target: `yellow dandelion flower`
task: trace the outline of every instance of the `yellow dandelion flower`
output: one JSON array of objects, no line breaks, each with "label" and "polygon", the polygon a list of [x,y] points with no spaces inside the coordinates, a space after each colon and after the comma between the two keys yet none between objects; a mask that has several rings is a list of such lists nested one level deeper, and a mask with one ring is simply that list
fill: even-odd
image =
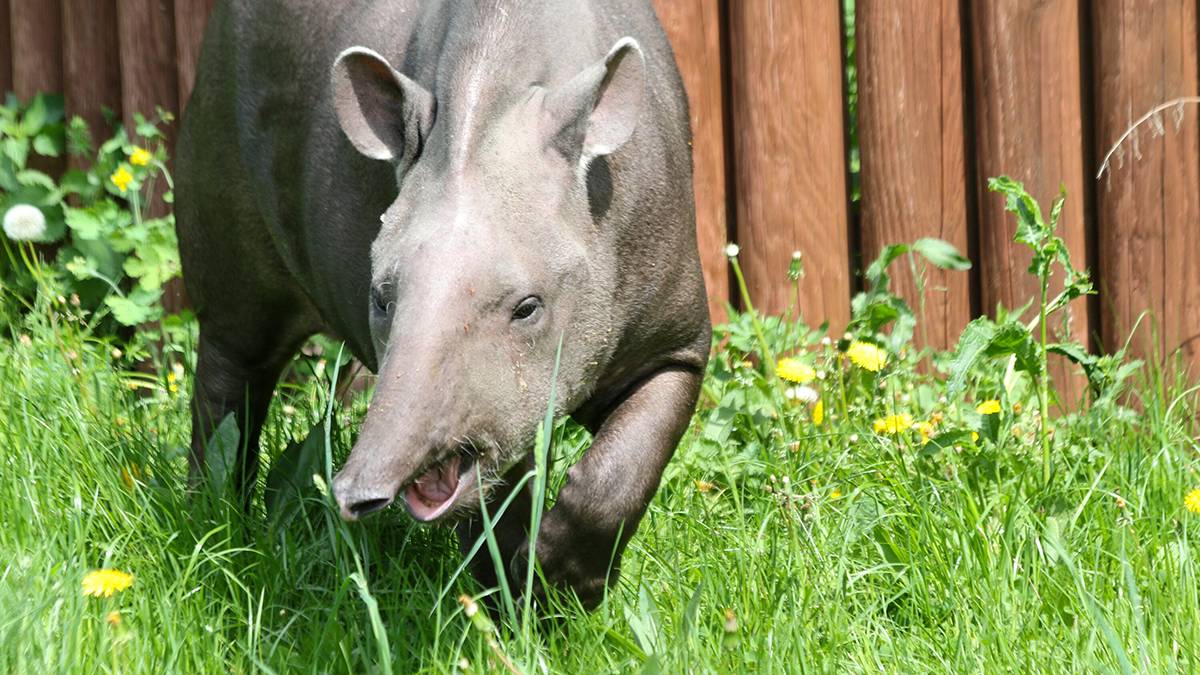
[{"label": "yellow dandelion flower", "polygon": [[169,392],[173,394],[178,393],[179,389],[178,385],[173,383],[169,384],[168,388]]},{"label": "yellow dandelion flower", "polygon": [[876,420],[873,426],[875,433],[898,434],[912,427],[914,423],[912,416],[906,413],[902,413],[888,416],[884,418]]},{"label": "yellow dandelion flower", "polygon": [[175,373],[171,372],[167,374],[167,382],[170,383],[175,383],[178,379]]},{"label": "yellow dandelion flower", "polygon": [[133,180],[133,176],[123,164],[110,176],[110,180],[115,187],[123,194],[126,192],[130,184]]},{"label": "yellow dandelion flower", "polygon": [[1018,401],[1013,404],[1012,408],[1013,414],[1020,414],[1023,408],[1022,404]]},{"label": "yellow dandelion flower", "polygon": [[978,432],[972,431],[972,435],[971,433],[973,443],[974,442],[977,442],[979,440],[979,436]]},{"label": "yellow dandelion flower", "polygon": [[110,597],[114,594],[125,590],[132,586],[134,579],[132,575],[116,569],[98,569],[87,573],[82,580],[81,587],[84,595],[95,597]]},{"label": "yellow dandelion flower", "polygon": [[913,425],[920,435],[922,445],[928,443],[934,431],[934,426],[931,422],[923,421]]},{"label": "yellow dandelion flower", "polygon": [[825,412],[823,400],[818,400],[811,413],[811,421],[816,426],[821,426],[824,420]]},{"label": "yellow dandelion flower", "polygon": [[855,365],[868,371],[877,372],[883,369],[888,361],[888,353],[876,345],[860,341],[856,341],[851,344],[846,353],[848,357]]},{"label": "yellow dandelion flower", "polygon": [[812,381],[816,378],[816,372],[814,368],[794,358],[785,358],[778,361],[776,368],[776,373],[781,379],[799,384],[806,384]]},{"label": "yellow dandelion flower", "polygon": [[1200,487],[1192,490],[1185,496],[1184,503],[1185,507],[1192,513],[1200,514]]},{"label": "yellow dandelion flower", "polygon": [[151,153],[144,149],[136,146],[134,146],[130,154],[130,163],[139,166],[147,166],[152,158]]},{"label": "yellow dandelion flower", "polygon": [[105,618],[106,623],[115,628],[121,624],[122,619],[121,615],[119,611],[114,610],[108,613]]},{"label": "yellow dandelion flower", "polygon": [[830,494],[831,499],[838,499],[843,495],[839,489],[835,488]]},{"label": "yellow dandelion flower", "polygon": [[983,415],[999,414],[1002,410],[1000,402],[998,400],[992,399],[980,403],[976,408],[976,412]]},{"label": "yellow dandelion flower", "polygon": [[714,488],[714,484],[710,482],[698,479],[694,481],[697,490],[702,493],[708,493]]}]

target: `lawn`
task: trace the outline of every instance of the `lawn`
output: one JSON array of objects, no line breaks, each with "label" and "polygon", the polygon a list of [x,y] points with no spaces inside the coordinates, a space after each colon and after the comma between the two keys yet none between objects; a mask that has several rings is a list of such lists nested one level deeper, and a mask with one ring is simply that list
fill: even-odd
[{"label": "lawn", "polygon": [[[1118,357],[1088,360],[1093,389],[1081,402],[1058,400],[1047,382],[1047,445],[1043,445],[1039,375],[1021,370],[1028,354],[1000,338],[1015,318],[972,324],[951,353],[913,348],[905,321],[872,334],[874,307],[897,306],[886,277],[868,273],[866,296],[856,300],[852,339],[828,335],[793,318],[738,313],[718,331],[700,408],[625,559],[621,578],[599,609],[589,614],[558,597],[534,621],[458,572],[462,559],[450,530],[415,525],[397,506],[361,524],[342,524],[319,488],[349,451],[368,393],[330,395],[339,365],[335,345],[297,358],[279,390],[264,437],[264,477],[303,447],[316,451],[319,479],[304,483],[300,508],[268,507],[260,494],[248,514],[211,490],[188,491],[185,451],[195,324],[175,320],[146,353],[128,354],[88,330],[88,317],[68,299],[42,292],[0,344],[0,670],[7,672],[500,672],[703,672],[1156,671],[1195,672],[1200,666],[1196,547],[1200,516],[1186,508],[1197,478],[1195,397],[1173,361],[1143,365]],[[107,598],[83,594],[85,574],[105,567],[133,574],[133,584]],[[560,422],[552,448],[560,468],[587,445],[584,431]],[[992,341],[970,359],[972,336],[983,331]]]}]

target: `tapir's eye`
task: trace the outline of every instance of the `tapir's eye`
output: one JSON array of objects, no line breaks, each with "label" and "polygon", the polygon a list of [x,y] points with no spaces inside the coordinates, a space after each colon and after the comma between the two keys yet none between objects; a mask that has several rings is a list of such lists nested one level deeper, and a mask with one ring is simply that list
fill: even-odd
[{"label": "tapir's eye", "polygon": [[373,312],[379,315],[386,315],[388,310],[388,304],[381,290],[377,288],[372,288],[370,295],[371,297],[371,304]]},{"label": "tapir's eye", "polygon": [[543,306],[542,300],[536,296],[529,296],[519,302],[512,312],[512,320],[525,322],[536,318]]}]

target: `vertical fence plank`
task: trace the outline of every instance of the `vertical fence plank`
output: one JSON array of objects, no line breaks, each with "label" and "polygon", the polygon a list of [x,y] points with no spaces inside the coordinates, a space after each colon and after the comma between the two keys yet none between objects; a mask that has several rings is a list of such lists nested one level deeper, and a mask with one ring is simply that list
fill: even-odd
[{"label": "vertical fence plank", "polygon": [[[999,0],[970,4],[974,69],[980,268],[982,311],[991,312],[999,302],[1009,309],[1021,306],[1039,294],[1038,280],[1026,273],[1031,257],[1028,249],[1011,241],[1016,227],[1000,196],[987,191],[986,178],[1006,174],[1024,182],[1028,190],[1043,204],[1045,215],[1062,184],[1069,194],[1059,231],[1079,268],[1086,267],[1086,190],[1092,187],[1084,161],[1079,5],[1078,0]],[[1073,403],[1084,387],[1076,368],[1057,358],[1051,368],[1067,403]],[[1085,298],[1071,305],[1071,336],[1088,345],[1088,308]],[[1061,275],[1051,287],[1052,295],[1061,289]]]},{"label": "vertical fence plank", "polygon": [[196,70],[204,29],[215,0],[175,0],[175,26],[178,79],[178,98],[181,111],[185,106],[194,84]]},{"label": "vertical fence plank", "polygon": [[655,0],[654,5],[672,44],[688,94],[693,138],[694,188],[696,204],[698,242],[713,319],[720,322],[725,316],[724,304],[730,297],[728,262],[722,251],[730,236],[727,228],[726,161],[725,132],[722,94],[721,15],[718,0]]},{"label": "vertical fence plank", "polygon": [[[150,117],[158,106],[178,114],[179,108],[173,3],[169,0],[122,0],[117,6],[117,19],[119,38],[122,87],[122,104],[125,122],[132,132],[133,114],[140,113]],[[181,283],[169,284],[164,293],[163,304],[168,312],[177,311],[185,306]],[[178,124],[176,123],[163,128],[169,148],[173,146]],[[156,197],[149,206],[151,213],[160,214],[167,212],[167,206]]]},{"label": "vertical fence plank", "polygon": [[[1200,323],[1200,241],[1200,136],[1194,108],[1177,119],[1170,110],[1162,118],[1165,135],[1155,135],[1153,123],[1138,129],[1113,158],[1098,190],[1102,338],[1108,350],[1121,347],[1146,309],[1157,326],[1159,341],[1152,342],[1149,321],[1144,321],[1133,343],[1140,355],[1150,355],[1163,348],[1169,352],[1181,347],[1192,367],[1198,364]],[[1156,105],[1177,97],[1197,95],[1196,2],[1177,0],[1099,0],[1093,7],[1097,121],[1097,152],[1100,159],[1136,119]]]},{"label": "vertical fence plank", "polygon": [[22,98],[28,98],[39,91],[59,93],[62,89],[62,40],[60,10],[58,2],[47,0],[10,0],[10,41],[12,56],[12,82],[14,91]]},{"label": "vertical fence plank", "polygon": [[10,16],[10,5],[9,0],[0,0],[0,97],[12,90],[12,50]]},{"label": "vertical fence plank", "polygon": [[800,310],[813,321],[828,319],[836,332],[849,317],[850,275],[844,128],[841,23],[840,3],[786,0],[737,1],[729,3],[731,94],[737,237],[742,250],[741,260],[756,306],[767,312],[782,312],[789,304],[789,283],[786,275],[793,249],[803,251],[807,275],[802,288]]},{"label": "vertical fence plank", "polygon": [[[178,96],[173,9],[170,0],[122,0],[117,6],[124,116],[127,124],[131,124],[134,112],[152,116],[156,106],[178,112]],[[174,129],[167,129],[168,137],[174,138]]]},{"label": "vertical fence plank", "polygon": [[[968,249],[967,185],[963,115],[962,28],[958,0],[918,0],[902,3],[886,0],[859,0],[856,10],[859,133],[862,185],[861,238],[864,262],[875,258],[885,245],[931,236],[947,240],[965,253]],[[918,336],[923,343],[941,348],[951,346],[971,316],[969,274],[929,269],[922,299],[907,264],[897,263],[894,276],[902,295],[919,315]]]},{"label": "vertical fence plank", "polygon": [[113,3],[90,0],[62,0],[64,81],[63,89],[69,114],[78,115],[86,120],[98,140],[107,137],[102,108],[106,107],[118,113],[121,109],[121,79],[117,40],[116,9]]}]

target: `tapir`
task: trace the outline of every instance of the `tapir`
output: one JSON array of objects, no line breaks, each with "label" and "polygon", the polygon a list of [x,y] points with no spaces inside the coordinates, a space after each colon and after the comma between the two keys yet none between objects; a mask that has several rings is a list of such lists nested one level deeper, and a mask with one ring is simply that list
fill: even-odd
[{"label": "tapir", "polygon": [[482,533],[481,505],[496,509],[528,470],[535,433],[553,398],[554,414],[571,417],[592,432],[591,445],[573,466],[537,533],[529,533],[531,495],[523,487],[494,529],[507,570],[481,560],[473,569],[484,584],[525,569],[532,535],[544,579],[593,607],[617,578],[622,551],[633,535],[692,416],[710,348],[711,328],[696,241],[688,105],[674,56],[649,0],[217,0],[204,38],[195,85],[183,119],[177,154],[176,216],[186,289],[199,321],[198,359],[192,396],[192,477],[203,476],[205,445],[219,422],[233,413],[243,439],[238,476],[246,492],[256,484],[259,435],[278,376],[300,345],[318,331],[339,338],[378,377],[370,405],[350,455],[331,484],[343,518],[351,522],[400,500],[415,520],[453,522],[466,548]]}]

